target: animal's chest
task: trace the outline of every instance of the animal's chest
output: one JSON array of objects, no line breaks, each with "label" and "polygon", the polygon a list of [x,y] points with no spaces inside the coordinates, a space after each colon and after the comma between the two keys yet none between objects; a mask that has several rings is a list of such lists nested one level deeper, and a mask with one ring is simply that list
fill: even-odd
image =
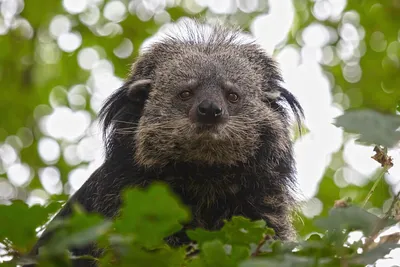
[{"label": "animal's chest", "polygon": [[185,230],[190,229],[202,228],[211,231],[220,229],[224,225],[224,221],[232,218],[232,216],[242,216],[253,219],[262,219],[262,214],[257,212],[253,205],[256,205],[256,198],[253,196],[245,194],[236,188],[235,189],[227,187],[223,190],[222,188],[211,188],[207,186],[203,187],[197,187],[196,191],[186,190],[180,187],[174,189],[180,197],[183,203],[190,208],[192,214],[190,222],[185,225],[183,230],[167,238],[167,242],[171,245],[181,245],[191,242],[185,233]]},{"label": "animal's chest", "polygon": [[235,183],[228,184],[220,183],[204,183],[200,184],[192,183],[180,185],[175,184],[172,188],[184,204],[190,208],[192,215],[192,221],[187,225],[191,228],[199,227],[211,230],[218,229],[223,226],[224,220],[229,220],[232,216],[241,215],[254,218],[254,217],[261,218],[261,214],[256,216],[256,210],[254,207],[258,202],[258,198],[246,189]]}]

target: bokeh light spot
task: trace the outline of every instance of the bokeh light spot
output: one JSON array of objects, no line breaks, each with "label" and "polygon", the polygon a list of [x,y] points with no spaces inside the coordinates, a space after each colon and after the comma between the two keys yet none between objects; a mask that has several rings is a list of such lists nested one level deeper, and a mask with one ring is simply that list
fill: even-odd
[{"label": "bokeh light spot", "polygon": [[89,177],[89,173],[86,168],[82,167],[80,167],[73,170],[69,173],[68,179],[69,183],[71,186],[72,191],[75,191],[79,189]]},{"label": "bokeh light spot", "polygon": [[72,26],[70,21],[69,18],[63,15],[56,15],[52,20],[49,27],[49,31],[52,36],[56,38],[62,34],[67,33],[70,31]]},{"label": "bokeh light spot", "polygon": [[3,178],[0,178],[0,200],[5,199],[11,199],[15,197],[16,195],[16,191],[13,185],[9,183],[10,182]]},{"label": "bokeh light spot", "polygon": [[87,10],[79,15],[79,17],[82,22],[83,23],[89,26],[95,25],[99,20],[100,18],[100,11],[98,7],[96,6],[90,6]]},{"label": "bokeh light spot", "polygon": [[51,137],[58,139],[62,139],[73,142],[83,136],[91,121],[91,115],[86,111],[72,111],[71,109],[64,107],[60,107],[54,109],[53,113],[45,117],[43,117],[45,130]]},{"label": "bokeh light spot", "polygon": [[120,1],[110,1],[109,3],[108,1],[104,7],[104,17],[111,21],[116,22],[122,21],[127,11],[125,4],[124,4]]},{"label": "bokeh light spot", "polygon": [[133,50],[133,45],[131,41],[129,39],[125,38],[124,38],[120,45],[116,48],[113,51],[116,56],[120,58],[127,58],[132,54]]},{"label": "bokeh light spot", "polygon": [[87,5],[87,0],[63,0],[63,5],[66,11],[72,14],[75,14],[83,12],[86,9]]},{"label": "bokeh light spot", "polygon": [[45,205],[49,196],[49,195],[45,190],[39,189],[35,189],[31,191],[27,199],[26,198],[26,203],[30,206],[38,204],[41,205]]},{"label": "bokeh light spot", "polygon": [[83,69],[88,70],[92,69],[94,65],[98,62],[100,58],[98,53],[95,49],[91,48],[84,48],[80,50],[78,54],[78,62],[79,66]]},{"label": "bokeh light spot", "polygon": [[61,194],[63,189],[62,184],[60,178],[60,171],[55,167],[47,167],[39,170],[39,177],[43,187],[49,194]]},{"label": "bokeh light spot", "polygon": [[63,153],[64,161],[65,159],[66,163],[72,166],[73,166],[77,165],[81,163],[81,159],[78,157],[77,152],[77,145],[69,145],[65,147]]},{"label": "bokeh light spot", "polygon": [[93,137],[86,137],[81,140],[78,145],[77,150],[77,156],[83,161],[92,161],[99,155],[100,149],[102,144],[101,144],[100,140],[97,139]]},{"label": "bokeh light spot", "polygon": [[257,0],[237,0],[237,4],[238,8],[244,12],[249,13],[254,12],[258,9],[259,5],[259,1]]},{"label": "bokeh light spot", "polygon": [[59,145],[57,141],[51,138],[47,137],[44,137],[39,140],[38,147],[38,151],[40,156],[44,162],[48,164],[52,164],[56,163],[59,159],[61,152],[60,146]]},{"label": "bokeh light spot", "polygon": [[68,33],[64,33],[59,36],[57,40],[58,45],[63,51],[68,52],[72,52],[76,50],[81,44],[82,40],[80,33],[76,32],[70,32]]},{"label": "bokeh light spot", "polygon": [[318,215],[322,212],[323,207],[323,203],[317,198],[312,198],[304,204],[302,206],[302,211],[304,215],[308,218],[312,218]]},{"label": "bokeh light spot", "polygon": [[6,166],[9,165],[13,164],[18,158],[18,156],[15,150],[11,145],[7,144],[4,144],[0,145],[0,158],[1,160]]},{"label": "bokeh light spot", "polygon": [[15,163],[8,168],[7,173],[9,180],[14,186],[23,186],[27,184],[30,181],[31,177],[31,170],[28,164]]},{"label": "bokeh light spot", "polygon": [[23,147],[29,147],[33,142],[33,135],[32,131],[28,128],[27,128],[24,127],[19,129],[17,135],[20,139],[22,143]]},{"label": "bokeh light spot", "polygon": [[387,41],[385,39],[385,35],[381,32],[377,31],[373,33],[372,34],[370,38],[370,45],[373,50],[377,52],[381,52],[385,50],[387,45]]}]

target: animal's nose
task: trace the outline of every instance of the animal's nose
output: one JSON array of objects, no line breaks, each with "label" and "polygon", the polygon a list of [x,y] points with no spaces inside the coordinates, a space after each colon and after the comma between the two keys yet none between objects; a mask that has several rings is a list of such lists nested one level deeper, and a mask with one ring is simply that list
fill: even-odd
[{"label": "animal's nose", "polygon": [[215,123],[221,120],[223,109],[214,103],[208,100],[204,100],[198,105],[197,110],[197,115],[199,122],[209,124]]}]

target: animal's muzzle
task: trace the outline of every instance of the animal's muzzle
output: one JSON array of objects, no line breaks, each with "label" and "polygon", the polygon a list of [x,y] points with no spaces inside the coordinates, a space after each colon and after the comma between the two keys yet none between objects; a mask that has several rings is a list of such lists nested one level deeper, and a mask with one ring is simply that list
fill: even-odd
[{"label": "animal's muzzle", "polygon": [[208,124],[214,124],[219,123],[223,121],[223,109],[218,105],[211,101],[207,100],[204,100],[198,105],[197,110],[197,120],[199,123]]}]

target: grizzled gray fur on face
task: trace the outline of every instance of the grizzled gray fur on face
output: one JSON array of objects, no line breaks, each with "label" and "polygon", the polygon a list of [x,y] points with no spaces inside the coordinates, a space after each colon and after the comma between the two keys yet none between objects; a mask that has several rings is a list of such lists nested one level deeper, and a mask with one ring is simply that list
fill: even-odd
[{"label": "grizzled gray fur on face", "polygon": [[[280,97],[281,89],[276,83],[281,80],[274,62],[254,43],[241,43],[241,35],[226,28],[206,25],[194,25],[189,23],[182,26],[186,31],[186,36],[170,36],[155,44],[144,53],[133,68],[129,94],[133,99],[136,93],[146,91],[148,95],[136,132],[132,136],[136,144],[135,161],[144,166],[164,165],[172,161],[201,162],[209,164],[223,164],[230,165],[247,162],[256,153],[261,141],[260,137],[265,127],[274,132],[274,145],[277,153],[284,153],[290,150],[290,141],[287,134],[289,128],[284,114],[277,111],[275,107],[265,103]],[[198,115],[198,107],[204,101],[208,101],[221,111],[220,120],[207,123],[202,122]],[[187,94],[187,98],[182,98],[181,94]]]},{"label": "grizzled gray fur on face", "polygon": [[[237,215],[255,220],[263,219],[276,231],[276,237],[286,240],[294,237],[290,214],[296,204],[292,193],[295,188],[295,164],[290,136],[290,115],[287,106],[292,110],[299,124],[302,116],[302,108],[293,95],[281,86],[282,79],[274,61],[257,45],[235,29],[189,21],[179,24],[178,28],[151,45],[139,56],[123,86],[108,98],[100,112],[100,118],[104,128],[106,144],[106,157],[104,162],[71,198],[55,218],[70,216],[72,203],[79,203],[89,212],[97,212],[111,219],[117,215],[121,204],[120,194],[124,188],[134,186],[145,187],[155,181],[162,181],[168,184],[171,188],[192,211],[192,221],[185,225],[185,229],[200,227],[211,230],[219,229],[225,220]],[[180,245],[190,242],[184,230],[166,238],[170,245]],[[70,248],[75,255],[100,255],[94,245],[82,248]],[[33,254],[47,240],[52,232],[46,231],[33,249]],[[94,262],[76,260],[74,266],[96,266]]]}]

